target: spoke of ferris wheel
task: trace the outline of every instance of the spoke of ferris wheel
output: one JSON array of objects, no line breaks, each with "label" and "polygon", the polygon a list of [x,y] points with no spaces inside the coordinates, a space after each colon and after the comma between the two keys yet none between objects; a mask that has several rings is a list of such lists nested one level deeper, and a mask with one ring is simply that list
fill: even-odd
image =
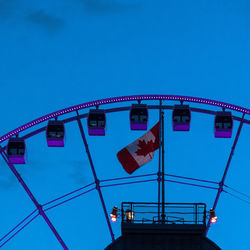
[{"label": "spoke of ferris wheel", "polygon": [[[218,203],[218,201],[223,190],[224,184],[228,171],[230,165],[234,152],[236,146],[240,135],[243,124],[245,113],[243,113],[242,116],[241,121],[238,128],[234,141],[226,166],[221,180],[219,184],[219,186],[216,197],[214,202],[213,207],[212,209],[215,210]],[[206,232],[205,234],[207,235],[210,225],[210,220],[208,220],[206,228]]]},{"label": "spoke of ferris wheel", "polygon": [[39,214],[36,215],[32,218],[18,230],[9,238],[2,244],[1,243],[0,248],[2,247],[8,242],[22,230],[32,222],[35,218],[39,216]]},{"label": "spoke of ferris wheel", "polygon": [[59,234],[50,220],[45,213],[42,207],[38,202],[24,181],[21,176],[16,169],[13,164],[9,162],[8,158],[5,152],[1,153],[1,155],[9,167],[12,172],[18,180],[34,204],[38,210],[39,211],[39,215],[41,215],[53,233],[56,238],[63,248],[63,249],[67,250],[68,248]]},{"label": "spoke of ferris wheel", "polygon": [[114,235],[109,218],[106,207],[101,190],[99,178],[98,180],[97,176],[93,162],[89,149],[85,134],[83,128],[82,123],[79,117],[79,113],[80,112],[76,111],[78,117],[77,121],[80,132],[86,151],[89,160],[90,166],[92,171],[96,186],[97,192],[98,190],[99,197],[101,201],[102,206],[107,223],[109,231],[111,236],[112,242],[115,240]]}]

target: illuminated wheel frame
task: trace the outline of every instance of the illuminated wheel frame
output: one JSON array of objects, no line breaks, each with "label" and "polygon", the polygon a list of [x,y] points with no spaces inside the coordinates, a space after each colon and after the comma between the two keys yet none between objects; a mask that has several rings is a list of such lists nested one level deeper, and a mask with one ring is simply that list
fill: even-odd
[{"label": "illuminated wheel frame", "polygon": [[[210,105],[234,111],[241,113],[241,117],[237,116],[232,116],[233,120],[240,122],[234,141],[221,181],[217,182],[167,174],[164,175],[180,179],[191,180],[206,183],[206,185],[193,184],[181,181],[174,181],[168,180],[166,181],[218,190],[213,206],[213,210],[215,210],[222,192],[230,193],[223,188],[231,188],[224,184],[229,167],[243,124],[250,124],[250,120],[243,118],[247,115],[250,115],[250,110],[245,108],[227,103],[201,98],[193,97],[170,95],[135,95],[133,96],[126,96],[104,99],[85,103],[60,110],[41,117],[15,129],[0,137],[0,153],[3,158],[11,170],[25,190],[36,207],[36,209],[5,235],[0,240],[0,247],[4,246],[12,238],[38,216],[41,215],[44,219],[52,231],[63,248],[68,249],[65,243],[47,216],[45,212],[70,200],[71,200],[96,189],[99,195],[112,241],[115,240],[109,217],[102,194],[101,188],[103,187],[152,181],[160,181],[156,173],[145,175],[133,176],[104,180],[99,180],[97,176],[83,128],[81,119],[87,118],[88,112],[80,115],[77,111],[108,104],[132,101],[161,101],[175,101]],[[6,152],[6,145],[2,144],[10,138],[23,132],[39,124],[72,112],[72,117],[61,120],[64,124],[74,121],[77,121],[86,150],[89,161],[95,182],[89,184],[46,203],[41,205],[38,202],[17,171],[15,167],[8,159]],[[20,137],[24,139],[27,139],[46,130],[46,125]],[[216,116],[216,111],[206,109],[194,108],[190,107],[191,112],[197,112]],[[172,105],[161,105],[148,105],[147,108],[152,109],[173,110],[174,106]],[[105,113],[111,113],[121,111],[126,111],[130,110],[131,106],[127,106],[125,107],[120,107],[105,109]],[[119,182],[126,179],[130,179],[135,177],[135,181],[125,182],[107,185],[102,183],[106,181],[112,182],[113,181]],[[137,180],[141,177],[148,177],[155,178],[148,180]],[[206,234],[210,226],[210,219],[207,223]],[[80,194],[75,194],[76,192],[80,192]],[[75,111],[77,115],[73,115]]]}]

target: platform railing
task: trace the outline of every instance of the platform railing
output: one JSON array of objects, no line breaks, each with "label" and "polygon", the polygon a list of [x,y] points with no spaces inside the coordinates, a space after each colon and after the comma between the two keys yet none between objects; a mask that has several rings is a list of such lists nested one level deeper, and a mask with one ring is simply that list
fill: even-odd
[{"label": "platform railing", "polygon": [[159,224],[193,224],[206,225],[206,203],[164,203],[164,209],[165,213],[163,215],[161,211],[162,205],[158,203],[136,202],[123,202],[121,207],[121,211],[122,223],[136,223]]}]

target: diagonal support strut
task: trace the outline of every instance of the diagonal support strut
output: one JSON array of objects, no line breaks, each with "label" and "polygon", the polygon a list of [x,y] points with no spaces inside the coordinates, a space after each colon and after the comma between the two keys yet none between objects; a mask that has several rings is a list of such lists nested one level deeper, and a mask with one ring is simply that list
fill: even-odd
[{"label": "diagonal support strut", "polygon": [[[215,200],[213,206],[213,210],[215,210],[217,206],[220,196],[223,190],[224,184],[228,171],[230,165],[234,152],[235,148],[237,144],[242,127],[243,126],[245,113],[243,113],[240,124],[237,131],[231,151],[225,168],[223,176],[220,182],[219,181],[219,186]],[[207,235],[211,223],[209,219],[207,225],[206,229],[206,233],[205,234]]]},{"label": "diagonal support strut", "polygon": [[105,216],[109,230],[112,239],[112,243],[115,240],[111,225],[107,211],[106,207],[101,190],[100,184],[100,180],[97,177],[97,176],[92,159],[89,149],[85,134],[83,128],[79,115],[78,111],[76,111],[77,115],[77,120],[80,131],[85,147],[86,151],[89,161],[94,178],[96,186],[101,202]]}]

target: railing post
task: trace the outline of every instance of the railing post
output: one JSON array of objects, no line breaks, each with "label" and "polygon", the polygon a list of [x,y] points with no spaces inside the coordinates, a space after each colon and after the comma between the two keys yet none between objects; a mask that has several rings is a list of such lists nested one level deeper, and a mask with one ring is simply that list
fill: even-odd
[{"label": "railing post", "polygon": [[197,204],[195,204],[195,224],[197,224]]}]

